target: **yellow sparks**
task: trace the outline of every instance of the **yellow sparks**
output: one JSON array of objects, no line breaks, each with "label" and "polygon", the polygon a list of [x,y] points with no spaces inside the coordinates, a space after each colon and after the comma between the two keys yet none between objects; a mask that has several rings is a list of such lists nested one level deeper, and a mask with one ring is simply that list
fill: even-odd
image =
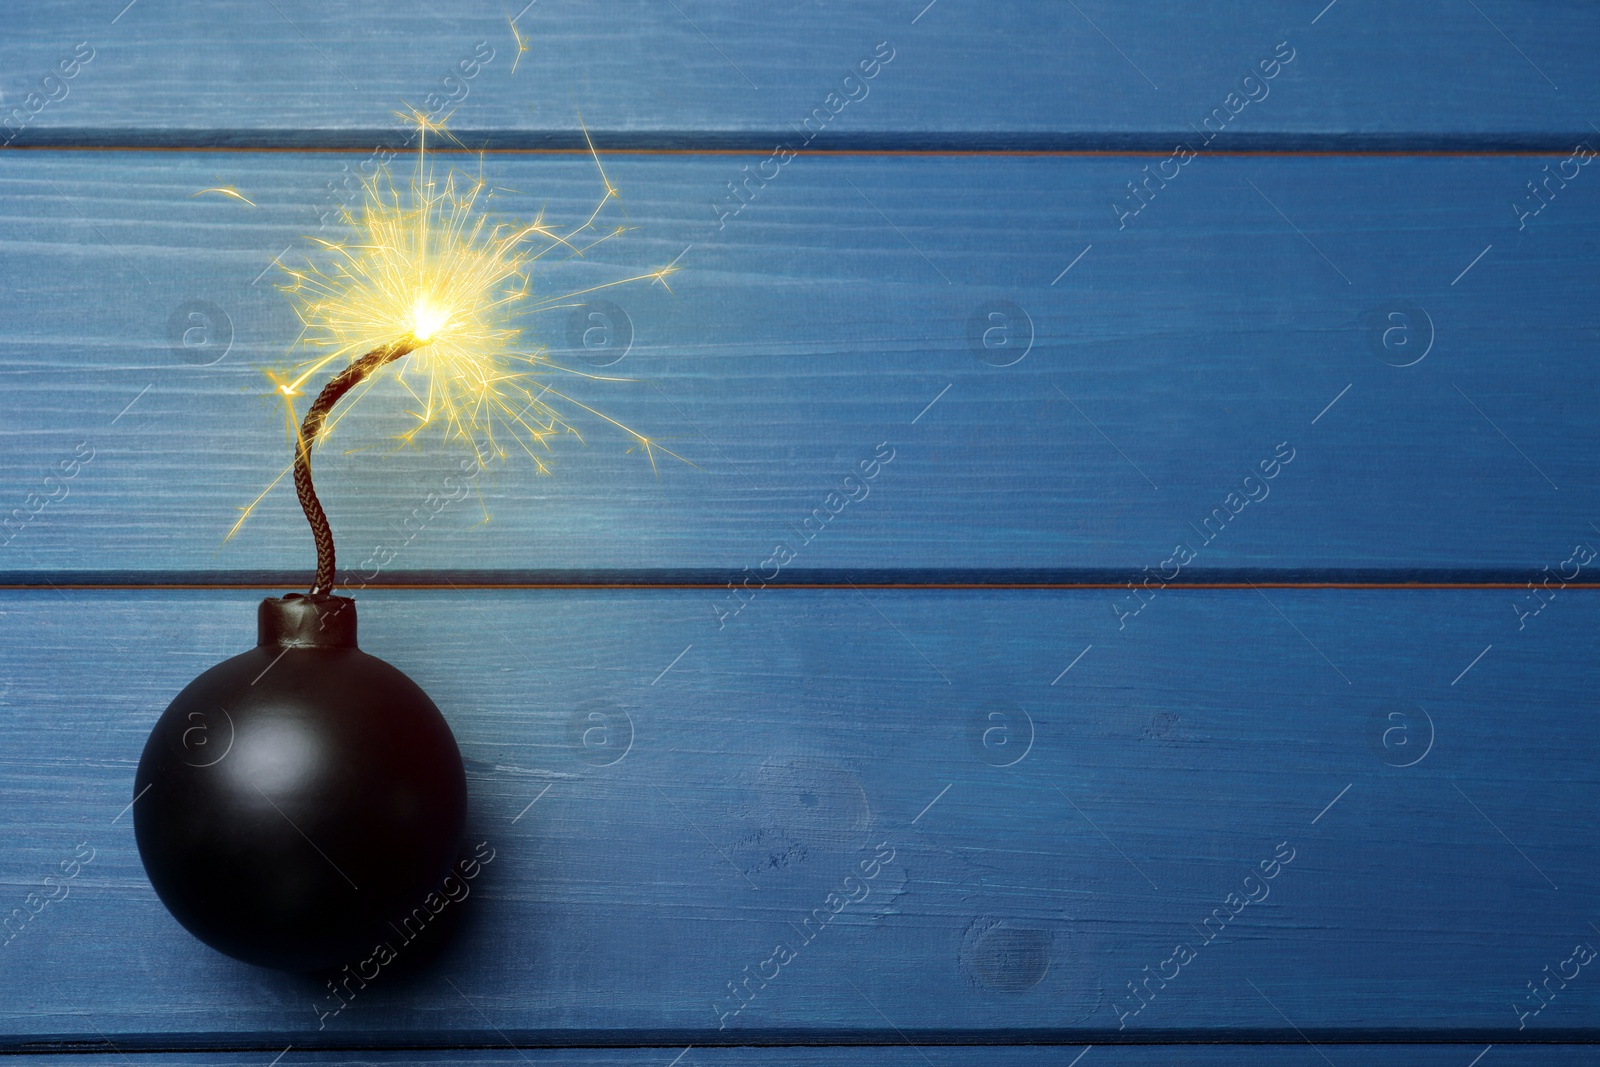
[{"label": "yellow sparks", "polygon": [[[289,441],[299,432],[294,400],[319,388],[324,370],[336,371],[375,348],[405,341],[412,351],[360,383],[330,416],[325,435],[375,388],[400,390],[414,423],[400,438],[408,444],[431,425],[447,440],[463,444],[481,466],[519,446],[543,474],[549,471],[542,454],[558,433],[580,434],[553,405],[561,400],[622,430],[655,462],[655,449],[678,457],[652,440],[555,389],[548,379],[552,372],[583,373],[551,364],[543,347],[525,343],[519,315],[580,305],[588,293],[633,282],[665,280],[672,267],[542,298],[533,295],[533,266],[552,252],[569,259],[625,232],[625,226],[602,230],[596,225],[604,207],[619,195],[590,147],[605,193],[584,221],[567,230],[546,222],[542,211],[529,223],[492,222],[485,206],[490,190],[484,178],[453,170],[440,179],[425,151],[428,132],[449,136],[443,121],[412,108],[398,115],[418,128],[417,160],[408,188],[398,189],[386,169],[366,181],[360,205],[343,213],[352,235],[339,241],[308,237],[315,247],[303,267],[284,266],[290,281],[279,287],[291,295],[304,328],[298,343],[313,353],[287,370],[267,372],[273,395],[282,403]],[[232,538],[266,495],[265,491],[242,511],[228,538]]]},{"label": "yellow sparks", "polygon": [[513,63],[510,73],[514,74],[522,54],[528,51],[529,41],[520,34],[516,24],[516,18],[514,17],[508,20],[517,47],[517,51],[513,59]]},{"label": "yellow sparks", "polygon": [[230,186],[220,186],[200,190],[190,197],[195,198],[208,193],[218,194],[241,201],[249,206],[256,207],[254,203]]}]

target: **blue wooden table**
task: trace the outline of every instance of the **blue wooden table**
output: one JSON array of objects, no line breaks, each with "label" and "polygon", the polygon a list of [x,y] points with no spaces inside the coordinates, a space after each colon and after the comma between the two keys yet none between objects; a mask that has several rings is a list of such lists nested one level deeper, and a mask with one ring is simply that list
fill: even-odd
[{"label": "blue wooden table", "polygon": [[[757,7],[697,0],[463,6],[88,0],[19,7],[0,32],[0,553],[0,976],[0,1051],[23,1063],[926,1064],[1588,1064],[1600,1060],[1600,867],[1594,862],[1600,543],[1598,8],[1553,0],[978,4],[954,0]],[[283,485],[228,532],[289,457],[264,370],[287,361],[300,324],[276,282],[313,236],[334,240],[374,163],[410,152],[406,106],[450,118],[440,161],[490,180],[504,215],[580,220],[603,194],[591,139],[629,232],[537,280],[564,292],[674,265],[668,284],[625,285],[528,324],[553,361],[592,372],[569,392],[684,457],[653,462],[607,422],[580,419],[538,475],[525,458],[476,473],[469,493],[438,496],[459,454],[389,447],[405,412],[362,406],[320,455],[318,471],[369,650],[409,672],[446,712],[468,765],[470,847],[492,857],[465,895],[390,963],[307,977],[253,969],[203,947],[165,912],[141,869],[129,817],[135,762],[156,716],[198,671],[251,645],[255,603],[305,584],[311,543]]]}]

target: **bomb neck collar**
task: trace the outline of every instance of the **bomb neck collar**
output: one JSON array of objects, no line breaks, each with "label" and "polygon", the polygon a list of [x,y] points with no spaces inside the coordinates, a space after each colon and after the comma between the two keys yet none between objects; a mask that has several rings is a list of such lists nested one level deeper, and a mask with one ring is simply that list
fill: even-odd
[{"label": "bomb neck collar", "polygon": [[307,594],[295,593],[282,597],[273,597],[262,600],[258,613],[258,646],[312,648],[357,648],[357,621],[354,599],[327,594]]}]

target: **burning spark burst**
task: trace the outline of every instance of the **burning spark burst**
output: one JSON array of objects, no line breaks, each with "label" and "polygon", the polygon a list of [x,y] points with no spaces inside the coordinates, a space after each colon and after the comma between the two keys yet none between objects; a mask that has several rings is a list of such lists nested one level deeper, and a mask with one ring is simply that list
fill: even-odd
[{"label": "burning spark burst", "polygon": [[[554,371],[596,377],[551,364],[543,347],[525,345],[518,317],[558,309],[595,290],[641,281],[664,281],[674,267],[543,298],[533,296],[532,266],[550,254],[571,259],[625,232],[625,226],[601,230],[596,224],[606,205],[619,197],[590,141],[589,148],[605,191],[584,222],[563,232],[545,222],[543,211],[529,223],[492,223],[484,206],[492,192],[482,177],[469,178],[453,170],[439,181],[425,152],[428,132],[447,134],[443,125],[414,110],[399,116],[418,125],[418,161],[408,189],[398,190],[386,169],[365,182],[361,205],[343,214],[354,235],[339,242],[310,238],[321,254],[302,268],[284,267],[291,281],[280,287],[294,298],[303,329],[299,342],[317,353],[287,370],[267,372],[281,402],[291,443],[298,444],[299,424],[294,402],[324,369],[340,370],[365,354],[384,347],[396,355],[359,383],[328,424],[324,436],[374,388],[391,382],[402,391],[415,422],[400,438],[409,445],[430,426],[469,448],[480,467],[520,446],[542,473],[550,473],[541,453],[558,433],[581,434],[549,401],[563,401],[624,431],[655,462],[655,450],[679,457],[650,439],[555,389],[548,379]],[[267,493],[290,472],[290,465],[245,509],[227,537],[237,532]]]}]

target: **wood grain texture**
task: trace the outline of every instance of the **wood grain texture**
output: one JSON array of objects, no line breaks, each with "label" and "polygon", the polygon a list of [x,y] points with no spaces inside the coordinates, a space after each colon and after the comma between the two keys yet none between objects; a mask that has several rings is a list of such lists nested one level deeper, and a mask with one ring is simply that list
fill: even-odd
[{"label": "wood grain texture", "polygon": [[[0,598],[8,745],[0,759],[0,883],[17,907],[80,841],[96,851],[66,895],[26,922],[3,949],[9,994],[0,1021],[7,1045],[103,1035],[126,1047],[609,1044],[919,1043],[1270,1040],[1505,1042],[1596,1039],[1600,990],[1584,969],[1533,1016],[1527,986],[1591,943],[1596,869],[1585,848],[1599,791],[1587,709],[1596,681],[1593,599],[1557,599],[1519,633],[1502,592],[1166,592],[1119,632],[1102,593],[765,592],[719,631],[701,593],[377,593],[362,598],[363,647],[410,672],[448,714],[469,764],[472,836],[497,852],[437,945],[419,942],[333,1016],[321,981],[249,969],[201,948],[167,916],[143,878],[126,815],[135,756],[158,712],[193,674],[251,641],[255,597],[239,593],[41,592]],[[1197,955],[1139,1011],[1128,989],[1187,942]],[[778,942],[796,952],[735,1014],[727,985],[769,961]],[[868,890],[801,941],[805,917],[854,885]],[[1262,863],[1293,854],[1263,882]]]},{"label": "wood grain texture", "polygon": [[[139,1067],[259,1067],[278,1051],[285,1051],[284,1063],[340,1067],[380,1063],[394,1067],[433,1067],[444,1063],[481,1067],[533,1064],[543,1067],[744,1067],[831,1067],[860,1064],[888,1067],[954,1067],[979,1061],[1001,1067],[1044,1065],[1073,1067],[1075,1055],[1083,1067],[1093,1064],[1126,1067],[1204,1067],[1238,1064],[1268,1064],[1292,1067],[1325,1067],[1328,1058],[1384,1066],[1461,1067],[1486,1050],[1484,1045],[1415,1045],[1401,1047],[1369,1044],[1313,1045],[1305,1042],[1294,1045],[1067,1045],[955,1047],[927,1045],[757,1048],[719,1047],[611,1049],[552,1049],[521,1047],[486,1050],[335,1052],[269,1049],[246,1052],[127,1052],[116,1058]],[[1537,1067],[1592,1064],[1596,1046],[1574,1045],[1499,1046],[1498,1059]],[[80,1067],[107,1061],[103,1053],[17,1055],[7,1061],[27,1067]]]},{"label": "wood grain texture", "polygon": [[367,146],[393,137],[396,102],[456,108],[456,125],[472,143],[579,146],[578,110],[607,145],[769,147],[844,87],[843,78],[884,41],[894,56],[858,102],[841,106],[823,142],[839,146],[1169,147],[1201,125],[1283,41],[1293,59],[1227,127],[1232,146],[1566,147],[1591,133],[1600,93],[1589,51],[1600,21],[1592,6],[1567,2],[1415,0],[1405,4],[1270,2],[1040,4],[987,6],[920,0],[864,5],[827,0],[778,11],[760,6],[643,0],[602,5],[528,3],[513,34],[509,19],[524,4],[441,7],[290,0],[173,5],[150,0],[125,5],[82,1],[18,8],[0,45],[6,108],[21,106],[79,41],[93,49],[93,58],[27,121],[15,143],[320,144]]},{"label": "wood grain texture", "polygon": [[[1293,574],[1537,580],[1594,538],[1597,450],[1596,273],[1572,266],[1592,259],[1600,203],[1591,164],[1520,227],[1511,203],[1558,158],[1197,158],[1120,229],[1107,205],[1148,159],[798,158],[720,227],[712,205],[742,165],[737,157],[609,158],[633,231],[580,262],[551,264],[543,292],[560,293],[680,261],[670,293],[657,283],[609,291],[633,326],[627,357],[598,370],[565,308],[528,323],[559,363],[632,382],[559,379],[575,396],[660,439],[695,465],[650,462],[598,419],[577,418],[588,442],[557,441],[550,479],[522,459],[480,476],[476,495],[418,523],[414,516],[460,458],[439,449],[394,453],[389,437],[408,425],[401,397],[367,404],[322,451],[316,468],[347,568],[370,580],[430,572],[709,571],[713,581],[763,564],[780,540],[798,548],[785,577],[823,570],[1092,570],[1113,582],[1161,571],[1179,542],[1197,553],[1179,577]],[[272,260],[297,256],[348,159],[327,155],[59,153],[6,155],[0,168],[0,263],[16,297],[0,330],[0,504],[25,509],[78,446],[95,458],[0,550],[5,573],[280,572],[310,565],[310,541],[291,494],[280,487],[233,542],[222,541],[241,509],[284,468],[289,450],[262,371],[285,362],[297,325]],[[489,158],[507,212],[580,219],[599,195],[588,159]],[[895,453],[863,499],[805,526],[881,443]],[[214,332],[186,351],[180,338],[190,300],[207,302]],[[982,348],[988,313],[1011,315],[1010,348]],[[219,182],[237,185],[260,206],[191,194]],[[1268,483],[1258,477],[1282,447],[1295,457]]]},{"label": "wood grain texture", "polygon": [[[1597,475],[1596,169],[1573,146],[1600,143],[1599,8],[1566,0],[1304,0],[976,5],[949,0],[759,6],[686,0],[376,8],[343,0],[74,0],[7,10],[0,53],[0,485],[0,1052],[17,1063],[815,1064],[1591,1064],[1600,1045],[1595,760]],[[449,118],[508,215],[582,218],[603,188],[581,148],[594,135],[633,232],[535,281],[557,293],[676,263],[672,284],[609,291],[632,343],[584,348],[585,307],[529,323],[558,362],[633,382],[569,381],[575,394],[692,460],[654,468],[598,422],[556,448],[552,479],[507,465],[435,508],[457,456],[387,448],[406,417],[370,406],[329,443],[317,471],[363,615],[363,647],[411,673],[445,709],[469,765],[472,837],[496,851],[469,892],[368,978],[259,972],[209,951],[176,926],[144,879],[128,815],[135,761],[154,718],[190,677],[253,640],[255,601],[311,565],[310,541],[288,491],[271,496],[235,541],[221,535],[288,458],[281,419],[260,394],[298,328],[272,265],[335,226],[373,152],[405,147],[402,107]],[[1283,589],[1326,581],[1505,584],[1497,589]],[[874,588],[951,582],[1100,583],[1105,589]],[[876,465],[864,500],[837,496],[863,461]],[[493,589],[493,585],[594,582],[654,588]],[[234,185],[257,206],[194,193]]]},{"label": "wood grain texture", "polygon": [[[1461,1067],[1486,1050],[1484,1044],[1390,1046],[1369,1044],[1203,1045],[932,1046],[928,1045],[758,1048],[720,1047],[609,1049],[552,1049],[521,1047],[489,1050],[324,1052],[265,1048],[246,1052],[124,1052],[117,1060],[141,1067],[259,1067],[279,1051],[286,1051],[283,1063],[335,1067],[380,1063],[394,1067],[433,1067],[444,1063],[485,1067],[532,1064],[542,1067],[766,1067],[831,1067],[860,1064],[888,1067],[954,1067],[979,1061],[1001,1067],[1044,1065],[1073,1067],[1075,1055],[1084,1057],[1077,1063],[1134,1067],[1205,1067],[1238,1064],[1268,1064],[1295,1067],[1325,1067],[1329,1058],[1378,1065],[1417,1065],[1421,1067]],[[1596,1046],[1572,1045],[1499,1046],[1498,1059],[1534,1067],[1581,1065],[1593,1062]],[[107,1061],[103,1053],[17,1055],[7,1061],[27,1067],[80,1067]]]}]

